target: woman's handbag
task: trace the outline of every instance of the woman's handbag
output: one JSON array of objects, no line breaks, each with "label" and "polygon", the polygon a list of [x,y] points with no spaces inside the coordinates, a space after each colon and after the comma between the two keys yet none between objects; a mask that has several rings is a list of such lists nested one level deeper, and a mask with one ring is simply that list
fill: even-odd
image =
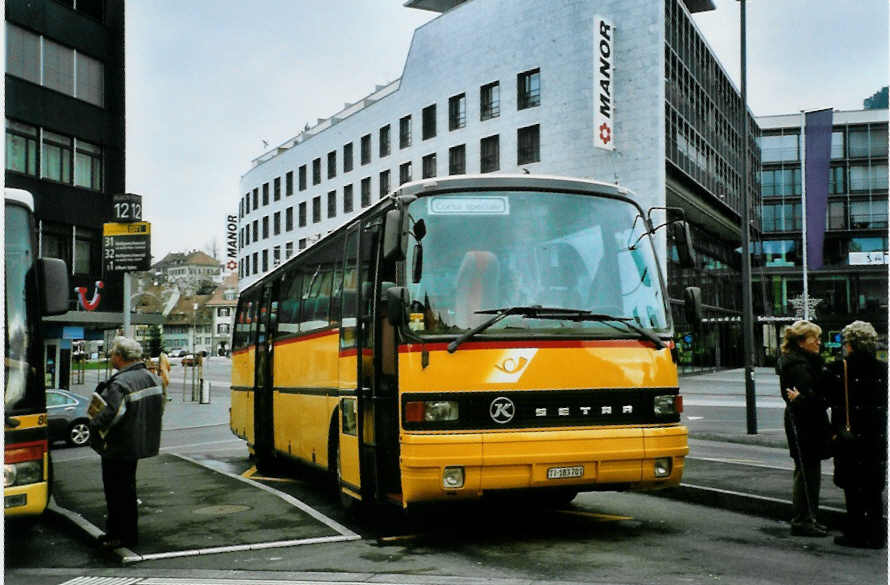
[{"label": "woman's handbag", "polygon": [[836,447],[835,450],[837,454],[846,455],[850,454],[855,448],[858,439],[851,429],[849,400],[847,363],[845,359],[843,362],[844,368],[844,386],[845,408],[845,425],[843,429],[839,431],[835,438]]}]

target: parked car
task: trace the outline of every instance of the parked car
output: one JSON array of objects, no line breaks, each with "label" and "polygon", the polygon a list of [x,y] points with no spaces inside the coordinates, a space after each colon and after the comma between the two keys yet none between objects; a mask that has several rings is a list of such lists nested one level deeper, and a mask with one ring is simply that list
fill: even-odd
[{"label": "parked car", "polygon": [[89,444],[90,436],[89,418],[87,412],[90,400],[85,397],[60,389],[49,389],[46,393],[49,442],[63,441],[72,446],[83,446]]}]

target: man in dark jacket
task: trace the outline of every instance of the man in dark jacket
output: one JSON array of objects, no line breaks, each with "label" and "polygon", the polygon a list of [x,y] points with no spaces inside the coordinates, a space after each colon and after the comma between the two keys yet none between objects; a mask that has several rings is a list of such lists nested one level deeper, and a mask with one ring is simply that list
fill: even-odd
[{"label": "man in dark jacket", "polygon": [[112,366],[119,371],[96,389],[101,400],[95,399],[91,406],[92,446],[102,456],[102,476],[108,511],[106,525],[106,533],[100,541],[105,548],[134,547],[138,540],[138,517],[136,487],[136,472],[138,459],[156,455],[159,451],[163,397],[161,381],[147,369],[142,361],[142,348],[134,339],[117,336],[112,345],[111,358]]},{"label": "man in dark jacket", "polygon": [[832,363],[829,368],[830,391],[833,428],[838,439],[835,455],[834,483],[844,489],[847,511],[847,522],[843,529],[843,535],[835,538],[837,544],[856,547],[881,548],[886,544],[886,526],[883,517],[882,494],[886,484],[887,460],[887,364],[875,358],[877,333],[872,325],[863,321],[854,321],[842,330],[845,360]]}]

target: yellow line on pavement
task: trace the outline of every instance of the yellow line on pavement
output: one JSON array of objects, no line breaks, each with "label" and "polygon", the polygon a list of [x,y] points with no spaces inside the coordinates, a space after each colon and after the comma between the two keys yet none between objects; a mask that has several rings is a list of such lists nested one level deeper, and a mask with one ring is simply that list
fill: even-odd
[{"label": "yellow line on pavement", "polygon": [[377,540],[384,542],[389,542],[409,540],[414,540],[420,537],[422,535],[413,534],[415,535],[403,535],[395,536],[381,537]]},{"label": "yellow line on pavement", "polygon": [[604,522],[610,522],[634,519],[631,517],[627,516],[603,514],[569,510],[559,510],[558,512],[562,514],[591,518],[597,521]]},{"label": "yellow line on pavement", "polygon": [[252,466],[252,467],[248,469],[248,470],[241,474],[242,477],[247,478],[252,478],[253,476],[256,472],[257,471],[256,466]]}]

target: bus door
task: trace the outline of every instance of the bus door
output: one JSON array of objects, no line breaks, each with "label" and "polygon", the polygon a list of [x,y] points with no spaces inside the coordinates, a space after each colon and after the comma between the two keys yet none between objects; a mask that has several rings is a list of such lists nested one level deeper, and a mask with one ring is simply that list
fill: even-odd
[{"label": "bus door", "polygon": [[273,341],[275,324],[277,317],[277,295],[273,294],[273,284],[267,284],[260,293],[259,308],[256,315],[257,323],[254,392],[254,445],[257,467],[260,471],[269,467],[274,456],[273,392],[274,388],[273,371]]},{"label": "bus door", "polygon": [[359,409],[363,363],[363,356],[358,339],[359,335],[359,299],[361,291],[361,281],[358,254],[359,225],[357,224],[347,232],[344,249],[343,280],[341,299],[342,306],[339,348],[340,352],[339,367],[339,386],[341,393],[339,404],[338,436],[339,446],[337,454],[340,486],[360,496],[362,484],[359,457]]}]

